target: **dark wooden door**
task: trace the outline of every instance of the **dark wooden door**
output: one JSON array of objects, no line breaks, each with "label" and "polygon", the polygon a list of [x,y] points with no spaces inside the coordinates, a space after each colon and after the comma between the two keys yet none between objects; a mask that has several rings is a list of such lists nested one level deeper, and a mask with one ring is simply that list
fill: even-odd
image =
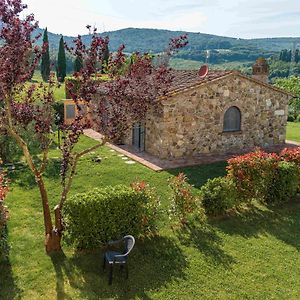
[{"label": "dark wooden door", "polygon": [[132,140],[132,144],[136,150],[140,151],[144,151],[145,149],[145,127],[143,123],[138,122],[133,125]]}]

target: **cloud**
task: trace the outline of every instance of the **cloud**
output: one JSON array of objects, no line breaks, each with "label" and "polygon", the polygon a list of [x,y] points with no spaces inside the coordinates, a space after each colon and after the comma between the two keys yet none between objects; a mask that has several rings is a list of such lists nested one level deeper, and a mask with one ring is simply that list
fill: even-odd
[{"label": "cloud", "polygon": [[154,28],[200,32],[238,37],[277,36],[300,36],[300,1],[290,0],[219,0],[119,0],[23,0],[29,4],[29,11],[35,13],[42,27],[48,26],[49,31],[67,35],[86,34],[85,28],[86,24],[96,25],[100,31],[114,30],[129,27]]}]

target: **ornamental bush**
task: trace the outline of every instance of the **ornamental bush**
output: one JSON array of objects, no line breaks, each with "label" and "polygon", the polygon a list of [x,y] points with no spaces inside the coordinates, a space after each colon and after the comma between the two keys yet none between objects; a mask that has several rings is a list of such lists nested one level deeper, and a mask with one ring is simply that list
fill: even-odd
[{"label": "ornamental bush", "polygon": [[277,154],[273,153],[267,153],[261,150],[256,150],[258,151],[253,152],[233,158],[228,161],[228,168],[227,166],[228,177],[233,180],[237,188],[239,198],[243,198],[243,201],[248,200],[255,198],[261,200],[265,200],[267,196],[275,174],[280,158]]},{"label": "ornamental bush", "polygon": [[170,218],[176,221],[179,221],[182,226],[188,223],[188,219],[195,213],[201,220],[204,216],[204,213],[201,207],[200,198],[192,194],[192,186],[187,182],[187,178],[185,174],[181,173],[178,176],[172,177],[169,181],[169,186],[172,190],[171,197],[171,205],[169,210],[169,214]]},{"label": "ornamental bush", "polygon": [[281,161],[278,165],[273,179],[272,184],[269,189],[266,199],[267,203],[274,203],[287,201],[296,195],[299,185],[299,169],[295,163],[291,162]]},{"label": "ornamental bush", "polygon": [[97,188],[89,192],[75,195],[66,201],[63,211],[63,218],[65,225],[65,240],[80,249],[91,249],[101,247],[107,243],[107,241],[117,239],[127,234],[130,234],[138,238],[147,236],[152,234],[156,231],[156,227],[158,216],[159,201],[150,188],[145,183],[136,183],[129,187],[122,185],[111,187],[111,186],[101,189]]},{"label": "ornamental bush", "polygon": [[209,179],[206,184],[202,186],[200,192],[203,206],[207,214],[211,215],[215,215],[222,214],[227,210],[232,208],[239,204],[236,186],[233,180],[227,177],[218,177],[213,179]]},{"label": "ornamental bush", "polygon": [[300,147],[296,147],[298,148],[285,148],[285,149],[281,151],[280,156],[282,160],[289,162],[294,162],[300,169]]}]

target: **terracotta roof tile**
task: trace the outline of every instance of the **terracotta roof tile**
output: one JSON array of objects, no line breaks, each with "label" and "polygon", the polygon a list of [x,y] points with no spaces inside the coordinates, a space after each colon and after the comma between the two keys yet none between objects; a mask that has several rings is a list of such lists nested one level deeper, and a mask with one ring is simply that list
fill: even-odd
[{"label": "terracotta roof tile", "polygon": [[207,76],[205,78],[201,78],[198,74],[198,70],[173,70],[172,73],[173,76],[173,80],[169,89],[169,93],[172,93],[186,89],[199,84],[204,83],[223,77],[232,73],[234,72],[232,71],[216,71],[212,70],[208,72]]}]

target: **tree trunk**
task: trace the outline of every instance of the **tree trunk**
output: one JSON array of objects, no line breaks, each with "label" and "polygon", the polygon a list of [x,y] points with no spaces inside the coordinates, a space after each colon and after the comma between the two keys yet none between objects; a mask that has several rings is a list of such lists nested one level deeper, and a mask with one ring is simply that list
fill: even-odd
[{"label": "tree trunk", "polygon": [[[47,191],[46,191],[42,177],[40,175],[35,177],[39,188],[42,201],[44,219],[45,233],[45,249],[47,253],[48,254],[55,251],[60,251],[61,249],[61,231],[63,231],[58,229],[60,228],[53,227],[51,215],[49,206],[48,197]],[[55,213],[55,218],[56,217],[57,213]],[[56,224],[58,224],[57,221],[56,219]]]},{"label": "tree trunk", "polygon": [[56,229],[52,229],[51,233],[45,235],[45,247],[47,254],[48,254],[52,253],[50,252],[61,251],[61,233]]}]

